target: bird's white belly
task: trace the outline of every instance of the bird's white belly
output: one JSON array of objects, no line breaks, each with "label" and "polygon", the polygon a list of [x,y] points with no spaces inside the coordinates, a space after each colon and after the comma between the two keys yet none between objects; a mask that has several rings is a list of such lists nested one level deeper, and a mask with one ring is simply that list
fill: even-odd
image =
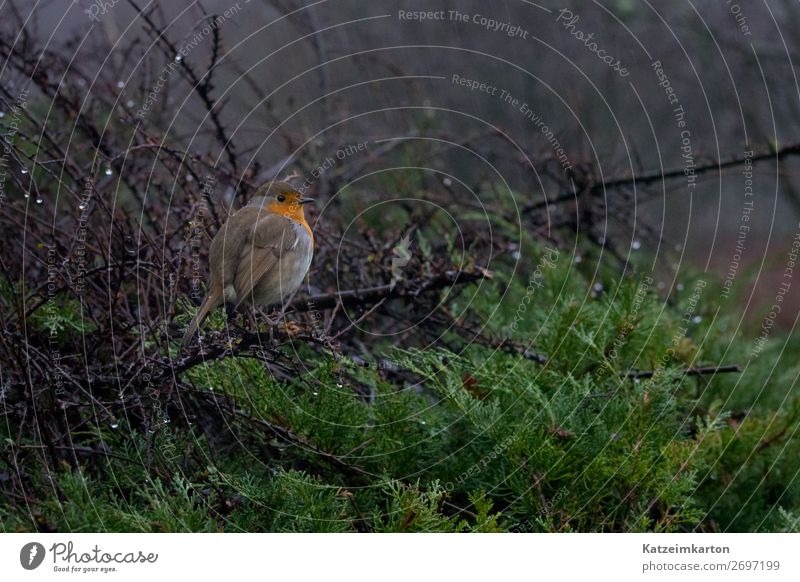
[{"label": "bird's white belly", "polygon": [[293,221],[292,225],[296,231],[297,239],[295,245],[291,248],[283,251],[276,266],[269,271],[255,287],[253,291],[253,299],[256,304],[267,305],[278,303],[298,288],[304,280],[310,266],[313,255],[313,247],[311,237],[303,226]]}]

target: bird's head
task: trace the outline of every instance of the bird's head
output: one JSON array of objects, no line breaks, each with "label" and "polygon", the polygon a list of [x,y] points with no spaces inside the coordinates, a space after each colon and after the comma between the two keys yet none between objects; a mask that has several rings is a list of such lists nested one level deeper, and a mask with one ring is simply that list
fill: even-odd
[{"label": "bird's head", "polygon": [[313,201],[312,198],[304,197],[294,186],[287,182],[275,181],[266,183],[259,187],[249,204],[260,207],[269,212],[276,213],[301,222],[305,221],[303,206]]}]

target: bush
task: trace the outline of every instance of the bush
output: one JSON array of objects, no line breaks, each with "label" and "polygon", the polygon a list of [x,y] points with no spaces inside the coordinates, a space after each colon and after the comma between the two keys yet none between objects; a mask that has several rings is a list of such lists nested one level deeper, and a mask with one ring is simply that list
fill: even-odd
[{"label": "bush", "polygon": [[[487,322],[484,337],[513,337],[511,343],[457,345],[463,335],[447,332],[436,349],[387,348],[355,359],[295,342],[278,348],[304,365],[304,373],[278,378],[263,361],[239,355],[210,360],[188,370],[185,379],[192,388],[179,395],[158,424],[142,425],[89,423],[73,434],[75,463],[50,466],[41,440],[14,441],[20,426],[3,426],[6,456],[15,451],[19,475],[25,475],[25,496],[0,509],[5,530],[17,531],[531,531],[796,531],[800,500],[800,452],[796,436],[800,405],[786,385],[797,369],[770,376],[778,350],[799,347],[777,338],[740,374],[683,375],[685,367],[747,361],[747,347],[728,344],[728,323],[708,324],[711,302],[686,326],[687,295],[666,308],[651,288],[652,278],[641,274],[587,298],[580,293],[590,284],[563,257],[551,264],[536,285],[497,273],[470,302],[453,296],[446,307]],[[532,248],[533,264],[539,264],[552,250]],[[544,365],[519,345],[551,355]],[[656,370],[650,378],[636,370]]]}]

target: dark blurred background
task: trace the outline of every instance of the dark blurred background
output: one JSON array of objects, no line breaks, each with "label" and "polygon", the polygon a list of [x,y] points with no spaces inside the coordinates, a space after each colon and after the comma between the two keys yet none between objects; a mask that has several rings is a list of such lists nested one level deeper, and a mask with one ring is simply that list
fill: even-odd
[{"label": "dark blurred background", "polygon": [[[799,88],[794,60],[798,58],[800,6],[792,0],[758,3],[608,0],[603,2],[454,2],[334,1],[313,3],[260,0],[139,3],[81,2],[18,5],[19,19],[38,19],[40,35],[52,47],[67,45],[72,69],[85,78],[89,109],[96,84],[118,80],[119,106],[128,116],[142,106],[168,62],[154,57],[158,45],[134,5],[165,29],[176,47],[188,47],[187,58],[198,70],[215,58],[213,88],[219,118],[236,144],[240,173],[266,177],[277,170],[306,174],[345,144],[370,141],[369,154],[386,160],[364,168],[362,154],[349,159],[364,175],[329,171],[314,188],[342,187],[358,177],[360,188],[378,190],[385,186],[379,173],[397,165],[383,139],[429,139],[430,166],[455,176],[453,205],[473,197],[464,187],[503,178],[516,193],[520,206],[558,197],[571,189],[570,177],[557,162],[546,163],[554,148],[529,118],[501,97],[502,90],[528,105],[554,133],[578,176],[597,181],[683,168],[681,131],[690,131],[692,161],[697,167],[745,157],[745,151],[768,152],[797,142]],[[694,190],[681,178],[629,188],[608,189],[599,230],[613,232],[624,257],[632,242],[636,251],[657,253],[655,264],[665,269],[677,264],[720,274],[728,271],[736,251],[745,193],[744,162],[698,175]],[[779,167],[773,158],[753,164],[753,209],[736,282],[748,304],[749,284],[759,283],[747,315],[761,319],[760,303],[771,301],[800,212],[795,159],[787,155]],[[160,128],[171,142],[220,157],[215,129],[185,73],[171,73],[145,121]],[[586,45],[594,42],[630,73],[623,77]],[[453,74],[496,88],[493,95],[452,83]],[[219,46],[203,30],[211,15],[221,15]],[[472,141],[485,160],[436,140]],[[402,11],[441,11],[438,19],[416,20],[399,17]],[[677,101],[671,102],[652,64],[659,60]],[[673,110],[679,104],[685,111],[685,128],[679,128]],[[795,314],[785,309],[780,320],[790,326]],[[467,22],[454,18],[452,10],[467,15]],[[14,28],[14,19],[6,17],[3,27]],[[532,169],[522,152],[531,154]]]},{"label": "dark blurred background", "polygon": [[[459,208],[482,208],[474,189],[490,182],[548,233],[557,211],[549,202],[591,189],[598,203],[568,208],[569,220],[601,244],[613,244],[624,268],[629,258],[647,255],[654,270],[670,273],[665,286],[679,285],[678,267],[710,271],[721,284],[735,262],[734,289],[747,318],[759,323],[773,299],[800,216],[795,150],[800,89],[793,60],[798,57],[800,5],[791,0],[754,3],[610,0],[602,2],[354,2],[340,0],[312,3],[265,0],[166,2],[80,0],[76,3],[10,4],[2,25],[10,41],[28,42],[62,57],[67,73],[41,59],[36,74],[84,89],[76,98],[83,116],[101,115],[140,124],[153,138],[216,163],[235,161],[230,182],[214,189],[216,203],[230,204],[239,185],[294,172],[304,181],[314,169],[347,145],[368,142],[368,146],[309,182],[309,190],[324,200],[347,195],[347,186],[357,179],[357,189],[381,196],[418,196],[406,166],[417,162],[398,153],[392,142],[411,139],[423,152],[430,180],[445,180],[451,203]],[[182,180],[164,187],[156,177],[139,186],[157,200],[181,199]],[[7,62],[2,74],[8,105],[25,80]],[[596,184],[676,170],[678,176],[604,188]],[[752,165],[752,196],[746,196],[746,150],[766,157]],[[791,326],[799,301],[789,297],[778,319]],[[692,187],[679,172],[688,166],[703,169]],[[196,73],[194,77],[168,57],[177,50]],[[204,93],[195,89],[210,63],[214,67]],[[477,90],[453,82],[454,75],[488,86]],[[552,134],[547,134],[519,109],[523,103]],[[674,108],[683,107],[685,125],[679,127]],[[753,202],[745,224],[742,214],[745,202]],[[109,87],[117,99],[110,105],[106,99]],[[427,10],[427,19],[408,15]],[[470,145],[480,157],[458,145]],[[211,116],[203,99],[214,105]]]}]

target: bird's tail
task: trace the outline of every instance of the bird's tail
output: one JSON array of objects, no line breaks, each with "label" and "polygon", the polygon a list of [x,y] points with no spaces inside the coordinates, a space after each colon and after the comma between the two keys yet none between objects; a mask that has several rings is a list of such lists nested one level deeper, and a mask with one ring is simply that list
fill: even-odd
[{"label": "bird's tail", "polygon": [[182,340],[182,345],[185,345],[190,342],[210,310],[221,304],[221,296],[211,291],[206,297],[192,320],[187,328]]}]

